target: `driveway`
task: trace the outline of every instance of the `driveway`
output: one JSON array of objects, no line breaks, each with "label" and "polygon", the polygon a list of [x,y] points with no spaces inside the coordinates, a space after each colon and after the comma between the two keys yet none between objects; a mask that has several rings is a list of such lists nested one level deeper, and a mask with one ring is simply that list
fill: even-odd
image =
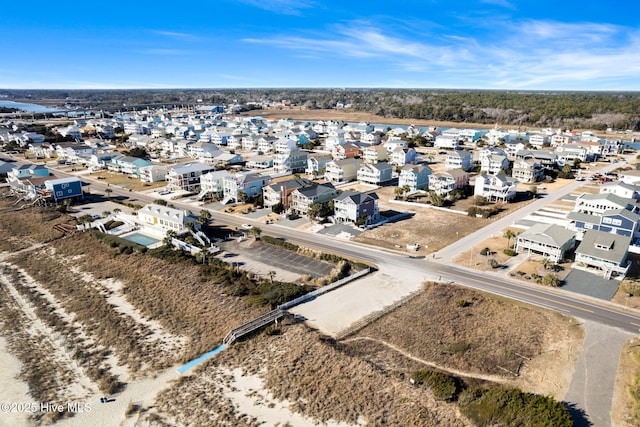
[{"label": "driveway", "polygon": [[584,427],[588,426],[603,427],[611,426],[611,406],[621,350],[624,343],[634,335],[627,332],[590,321],[584,321],[585,335],[582,351],[577,361],[572,380],[564,400],[569,405],[574,421],[574,425],[578,427]]}]

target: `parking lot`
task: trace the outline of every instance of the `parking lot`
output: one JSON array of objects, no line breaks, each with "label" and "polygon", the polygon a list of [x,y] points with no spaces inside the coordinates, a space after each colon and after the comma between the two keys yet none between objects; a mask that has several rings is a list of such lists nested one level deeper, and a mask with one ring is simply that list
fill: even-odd
[{"label": "parking lot", "polygon": [[240,242],[236,240],[223,242],[218,244],[224,251],[220,256],[224,261],[237,265],[243,269],[258,275],[268,277],[270,271],[275,271],[274,280],[293,282],[298,282],[301,276],[316,278],[329,274],[334,267],[334,264],[297,254],[297,253],[251,239],[247,239]]}]

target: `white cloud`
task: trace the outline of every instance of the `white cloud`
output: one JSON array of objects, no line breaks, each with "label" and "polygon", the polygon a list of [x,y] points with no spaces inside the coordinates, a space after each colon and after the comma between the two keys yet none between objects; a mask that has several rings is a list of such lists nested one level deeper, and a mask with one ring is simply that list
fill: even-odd
[{"label": "white cloud", "polygon": [[193,34],[187,33],[168,31],[162,30],[154,30],[152,32],[158,35],[165,36],[171,38],[185,40],[194,40],[199,38],[199,37]]},{"label": "white cloud", "polygon": [[300,15],[304,9],[312,8],[315,4],[315,1],[309,0],[239,0],[243,3],[253,6],[276,13],[291,15]]},{"label": "white cloud", "polygon": [[516,8],[513,4],[506,0],[481,0],[481,3],[489,4],[499,6],[510,9],[516,9]]}]

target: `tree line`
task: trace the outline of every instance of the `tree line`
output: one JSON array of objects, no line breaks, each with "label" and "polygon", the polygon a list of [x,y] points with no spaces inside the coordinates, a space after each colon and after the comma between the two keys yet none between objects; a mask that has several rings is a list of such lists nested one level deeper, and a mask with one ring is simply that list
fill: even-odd
[{"label": "tree line", "polygon": [[330,109],[341,103],[348,106],[348,111],[362,111],[388,118],[419,119],[426,120],[538,127],[587,128],[601,130],[609,128],[617,130],[640,130],[640,92],[587,92],[412,89],[180,89],[100,90],[2,90],[9,99],[58,100],[79,107],[103,108],[112,111],[148,106],[209,104],[220,105],[239,104],[248,110],[258,108],[254,103],[264,101],[279,102],[286,99],[293,105],[303,106],[308,109]]}]

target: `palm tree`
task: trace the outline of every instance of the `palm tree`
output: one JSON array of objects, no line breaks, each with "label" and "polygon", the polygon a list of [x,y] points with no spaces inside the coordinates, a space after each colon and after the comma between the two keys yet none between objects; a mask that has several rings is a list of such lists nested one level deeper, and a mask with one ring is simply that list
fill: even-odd
[{"label": "palm tree", "polygon": [[506,237],[508,241],[507,244],[507,248],[510,248],[510,240],[516,236],[515,232],[510,229],[508,229],[504,232],[503,236],[505,239]]},{"label": "palm tree", "polygon": [[85,214],[81,216],[76,219],[82,224],[84,229],[86,229],[86,228],[87,223],[89,223],[93,221],[93,220],[92,216],[88,214]]},{"label": "palm tree", "polygon": [[543,258],[541,262],[545,270],[550,270],[553,264],[553,262],[547,258]]},{"label": "palm tree", "polygon": [[107,194],[107,198],[110,198],[110,194],[114,191],[110,188],[106,188],[105,191],[106,196]]},{"label": "palm tree", "polygon": [[176,237],[177,234],[175,230],[168,230],[165,235],[165,236],[163,240],[163,244],[169,246],[172,244],[172,239]]},{"label": "palm tree", "polygon": [[256,241],[257,240],[259,239],[262,232],[262,230],[258,227],[253,226],[249,231]]},{"label": "palm tree", "polygon": [[201,210],[198,217],[198,222],[202,225],[207,225],[211,218],[211,214],[208,210],[204,209],[202,210]]},{"label": "palm tree", "polygon": [[267,274],[270,278],[271,283],[273,283],[273,277],[275,276],[276,272],[273,270],[271,270],[267,272]]}]

